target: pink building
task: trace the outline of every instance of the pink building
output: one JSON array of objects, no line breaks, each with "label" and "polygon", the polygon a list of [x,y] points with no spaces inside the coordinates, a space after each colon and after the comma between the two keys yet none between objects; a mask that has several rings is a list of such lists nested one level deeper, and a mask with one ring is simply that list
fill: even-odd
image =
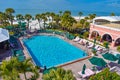
[{"label": "pink building", "polygon": [[91,23],[90,28],[90,32],[89,39],[99,38],[97,37],[99,36],[101,42],[104,41],[108,41],[110,43],[111,47],[120,46],[120,16],[107,16],[105,17],[97,17],[93,19],[93,23]]}]

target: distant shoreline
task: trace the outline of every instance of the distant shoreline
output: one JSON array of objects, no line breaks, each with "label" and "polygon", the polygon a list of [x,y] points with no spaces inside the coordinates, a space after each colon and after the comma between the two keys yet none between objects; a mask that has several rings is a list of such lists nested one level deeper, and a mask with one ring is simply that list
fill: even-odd
[{"label": "distant shoreline", "polygon": [[[47,12],[53,12],[57,14],[59,14],[59,11],[63,11],[63,12],[66,10],[46,10],[32,9],[15,9],[13,8],[15,11],[14,15],[19,14],[25,15],[26,14],[31,14],[32,16],[36,16],[34,15],[39,14]],[[79,16],[78,13],[81,12],[83,13],[83,16],[86,16],[90,14],[96,14],[98,16],[108,16],[113,12],[108,12],[96,11],[84,11],[80,10],[82,11],[78,10],[68,10],[71,11],[71,15],[74,16]],[[120,12],[114,12],[117,16],[120,16]],[[6,10],[4,9],[0,9],[1,12],[4,12]]]},{"label": "distant shoreline", "polygon": [[[39,14],[47,12],[53,12],[57,14],[59,14],[59,11],[60,11],[64,12],[65,10],[54,10],[44,9],[46,10],[42,9],[44,10],[38,9],[17,9],[13,8],[15,11],[14,15],[19,14],[25,15],[26,14],[31,14],[32,16],[36,16],[34,15]],[[79,16],[78,13],[81,12],[84,14],[81,16],[88,16],[90,14],[96,14],[98,16],[109,16],[112,12],[115,13],[116,16],[120,16],[120,12],[115,12],[117,11],[113,12],[115,11],[107,11],[109,12],[103,11],[94,11],[80,10],[71,10],[67,9],[70,11],[71,11],[71,15],[74,16]],[[0,7],[0,12],[4,12],[5,10],[6,9],[1,9]]]}]

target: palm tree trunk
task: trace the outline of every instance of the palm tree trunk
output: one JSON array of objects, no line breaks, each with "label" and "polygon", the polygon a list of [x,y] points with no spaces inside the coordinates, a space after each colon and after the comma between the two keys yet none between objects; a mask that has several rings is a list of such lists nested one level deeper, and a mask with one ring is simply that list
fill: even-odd
[{"label": "palm tree trunk", "polygon": [[28,21],[28,30],[29,28],[29,19]]},{"label": "palm tree trunk", "polygon": [[39,26],[39,28],[41,28],[40,24],[40,20],[38,20]]},{"label": "palm tree trunk", "polygon": [[26,73],[24,71],[24,74],[25,80],[27,80]]},{"label": "palm tree trunk", "polygon": [[13,20],[11,18],[11,27],[13,24]]},{"label": "palm tree trunk", "polygon": [[44,22],[44,30],[45,28],[45,20]]}]

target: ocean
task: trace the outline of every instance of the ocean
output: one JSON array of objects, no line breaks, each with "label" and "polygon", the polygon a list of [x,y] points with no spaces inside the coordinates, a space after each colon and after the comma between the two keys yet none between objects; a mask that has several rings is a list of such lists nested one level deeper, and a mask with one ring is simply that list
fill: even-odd
[{"label": "ocean", "polygon": [[[47,12],[53,12],[59,14],[59,11],[63,11],[63,12],[66,10],[53,10],[41,9],[43,10],[39,9],[15,9],[13,8],[15,11],[14,15],[19,14],[25,15],[26,14],[31,14],[32,16],[36,16],[34,15],[39,14]],[[84,11],[86,10],[80,12],[84,13],[83,14],[83,16],[86,16],[90,14],[96,14],[98,16],[108,16],[112,13],[111,12],[107,12],[95,11],[86,11],[88,10]],[[81,11],[79,10],[72,10],[68,9],[70,12],[71,10],[72,16],[80,16],[77,14]],[[5,9],[0,9],[1,12],[4,12]],[[114,13],[118,16],[120,16],[120,13]]]},{"label": "ocean", "polygon": [[[29,13],[30,14],[34,16],[35,15],[41,13],[48,12],[52,12],[59,13],[59,11],[63,11],[67,10],[71,11],[73,17],[74,16],[78,16],[79,11],[80,12],[83,12],[83,16],[87,16],[89,14],[96,14],[98,16],[109,16],[113,11],[116,15],[120,16],[120,11],[117,10],[117,8],[109,10],[110,11],[104,10],[104,6],[103,9],[99,10],[101,9],[95,9],[94,7],[90,8],[89,9],[89,5],[87,8],[83,8],[87,5],[84,5],[82,8],[78,3],[77,5],[77,1],[74,3],[70,4],[70,5],[65,2],[62,3],[63,0],[61,1],[57,0],[59,1],[54,0],[53,1],[51,0],[52,1],[46,0],[47,1],[41,0],[6,0],[8,1],[4,0],[1,0],[0,3],[0,11],[3,12],[4,12],[6,8],[13,8],[15,11],[14,15],[18,14],[22,14],[24,15]],[[54,3],[52,2],[54,1]]]}]

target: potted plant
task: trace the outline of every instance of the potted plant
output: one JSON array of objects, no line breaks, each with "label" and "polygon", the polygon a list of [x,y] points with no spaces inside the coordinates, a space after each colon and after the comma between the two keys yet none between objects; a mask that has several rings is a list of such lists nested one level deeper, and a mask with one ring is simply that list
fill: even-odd
[{"label": "potted plant", "polygon": [[97,51],[94,49],[92,49],[92,53],[96,56],[97,56]]}]

